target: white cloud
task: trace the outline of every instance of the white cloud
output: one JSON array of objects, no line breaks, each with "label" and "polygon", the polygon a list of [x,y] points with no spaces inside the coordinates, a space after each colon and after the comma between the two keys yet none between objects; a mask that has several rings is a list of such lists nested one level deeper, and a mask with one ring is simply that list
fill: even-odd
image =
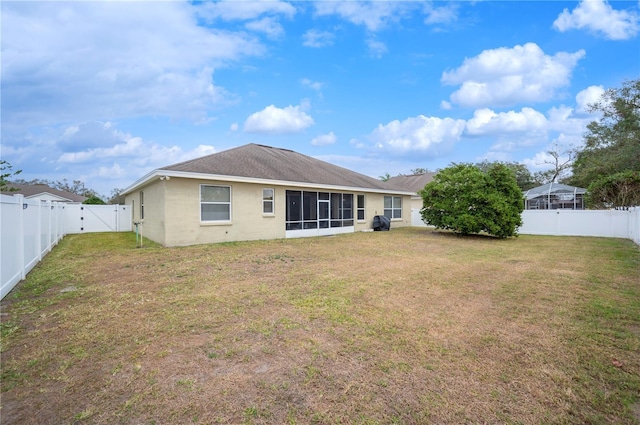
[{"label": "white cloud", "polygon": [[325,31],[320,31],[312,29],[305,32],[303,36],[303,45],[307,47],[311,47],[316,48],[325,47],[333,45],[335,37],[333,33]]},{"label": "white cloud", "polygon": [[462,86],[449,97],[453,103],[467,107],[509,106],[522,102],[542,102],[553,98],[558,95],[558,90],[569,84],[571,74],[578,61],[585,55],[584,49],[573,53],[560,52],[552,56],[547,55],[534,43],[528,43],[522,46],[518,45],[512,48],[501,48],[483,51],[479,56],[467,58],[459,68],[443,73],[441,81],[449,85],[460,85]]},{"label": "white cloud", "polygon": [[195,121],[206,120],[211,111],[234,100],[225,89],[214,84],[213,73],[216,68],[248,56],[262,55],[265,47],[244,32],[236,33],[198,26],[192,4],[179,2],[159,2],[151,4],[143,2],[9,2],[2,5],[2,42],[3,122],[19,122],[23,125],[42,125],[63,121],[127,118],[148,115],[191,119]]},{"label": "white cloud", "polygon": [[324,84],[320,82],[314,81],[311,80],[307,78],[304,78],[300,80],[300,81],[302,85],[311,89],[317,92],[320,97],[322,97],[322,95],[321,90]]},{"label": "white cloud", "polygon": [[239,127],[238,123],[232,123],[230,127],[230,131],[232,131],[233,132],[238,131]]},{"label": "white cloud", "polygon": [[244,124],[244,131],[251,133],[285,134],[300,132],[315,124],[313,118],[304,112],[305,104],[298,106],[288,106],[284,108],[279,108],[271,104],[259,112],[254,113],[248,117]]},{"label": "white cloud", "polygon": [[434,155],[447,151],[461,138],[465,127],[465,121],[448,118],[428,117],[421,115],[408,118],[403,121],[395,120],[385,125],[380,124],[371,134],[370,138],[375,144],[376,149],[393,154],[400,155],[412,152],[416,152]]},{"label": "white cloud", "polygon": [[209,20],[220,19],[227,21],[240,20],[251,20],[266,14],[271,15],[282,15],[290,18],[294,16],[296,12],[295,7],[288,3],[277,0],[264,0],[260,1],[219,1],[205,2],[197,8],[198,14],[205,19]]},{"label": "white cloud", "polygon": [[[184,152],[179,146],[164,146],[151,142],[144,141],[142,137],[137,137],[117,129],[111,123],[89,122],[71,126],[64,130],[61,140],[66,148],[56,161],[61,164],[87,164],[92,166],[115,160],[126,160],[138,165],[159,167],[213,153],[215,149],[208,145],[200,145],[190,151]],[[67,145],[63,143],[70,135],[78,140],[84,140],[83,144],[73,145]]]},{"label": "white cloud", "polygon": [[523,108],[520,112],[510,111],[497,113],[489,109],[485,108],[474,111],[474,117],[467,121],[466,126],[466,133],[470,135],[477,136],[494,135],[508,133],[545,132],[549,124],[543,114],[531,108]]},{"label": "white cloud", "polygon": [[320,1],[314,3],[317,16],[337,15],[351,23],[364,26],[370,31],[375,32],[387,26],[391,23],[399,21],[409,9],[413,8],[416,4],[409,2],[404,2],[374,1],[370,2],[356,1]]},{"label": "white cloud", "polygon": [[115,123],[94,122],[73,123],[64,127],[50,127],[23,140],[19,151],[2,146],[3,155],[11,155],[13,163],[19,163],[23,172],[19,177],[29,180],[36,178],[45,178],[51,180],[82,180],[86,186],[102,194],[109,194],[114,187],[125,187],[153,169],[217,152],[213,146],[203,145],[188,149],[174,145],[163,145],[123,131]]},{"label": "white cloud", "polygon": [[336,143],[337,139],[334,133],[330,131],[330,133],[318,136],[313,139],[312,138],[311,144],[314,146],[325,146],[329,145],[334,144]]},{"label": "white cloud", "polygon": [[98,170],[97,176],[101,178],[110,179],[120,178],[125,176],[126,172],[124,168],[114,162],[112,166],[100,166]]},{"label": "white cloud", "polygon": [[246,28],[252,31],[265,33],[269,38],[274,39],[281,38],[284,34],[284,30],[282,26],[278,21],[271,17],[265,17],[259,20],[249,22],[245,24]]},{"label": "white cloud", "polygon": [[[603,90],[600,86],[591,86],[576,94],[576,107],[563,105],[552,107],[544,114],[531,108],[524,108],[519,112],[511,111],[498,113],[488,109],[476,110],[472,119],[468,120],[465,135],[473,137],[489,137],[493,139],[494,143],[484,158],[497,158],[508,152],[513,152],[527,147],[548,145],[562,150],[571,149],[581,146],[584,142],[584,134],[588,124],[596,118],[597,114],[589,113],[584,106],[598,99]],[[527,165],[535,168],[533,163],[541,163],[549,155],[541,151],[536,158],[526,160]]]},{"label": "white cloud", "polygon": [[605,93],[605,89],[601,86],[591,86],[579,92],[576,96],[577,112],[582,113],[589,113],[590,105],[594,104],[601,100],[602,95]]},{"label": "white cloud", "polygon": [[374,39],[367,39],[367,45],[369,50],[369,54],[373,57],[379,59],[388,52],[388,48],[384,43]]},{"label": "white cloud", "polygon": [[424,13],[428,16],[424,19],[424,23],[429,25],[440,24],[448,24],[457,20],[458,16],[458,4],[449,4],[444,6],[436,7],[430,2],[425,4],[424,9]]},{"label": "white cloud", "polygon": [[357,156],[345,155],[337,155],[320,155],[314,156],[314,158],[340,166],[355,171],[373,178],[378,179],[387,172],[391,175],[397,175],[401,173],[406,173],[409,169],[425,166],[421,161],[411,165],[401,158],[391,158],[387,155],[382,156],[378,155],[361,155]]},{"label": "white cloud", "polygon": [[564,32],[573,29],[587,29],[601,35],[610,40],[625,40],[630,39],[636,36],[640,30],[640,19],[637,13],[633,11],[621,10],[614,10],[608,2],[603,0],[584,0],[570,13],[566,7],[554,22],[553,27],[559,31]]}]

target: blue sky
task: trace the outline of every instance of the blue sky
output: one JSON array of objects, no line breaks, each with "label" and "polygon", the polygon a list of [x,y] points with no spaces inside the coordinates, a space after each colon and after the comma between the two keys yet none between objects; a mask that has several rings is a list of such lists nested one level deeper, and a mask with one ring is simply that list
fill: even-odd
[{"label": "blue sky", "polygon": [[152,169],[249,143],[257,143],[291,149],[374,177],[407,173],[416,168],[440,169],[452,163],[488,160],[516,161],[526,164],[532,172],[547,168],[545,150],[579,147],[587,124],[598,117],[587,109],[606,89],[640,77],[640,3],[636,1],[422,1],[343,1],[108,2],[6,1],[1,2],[2,37],[1,136],[0,157],[22,171],[21,179],[80,180],[103,196],[129,185]]}]

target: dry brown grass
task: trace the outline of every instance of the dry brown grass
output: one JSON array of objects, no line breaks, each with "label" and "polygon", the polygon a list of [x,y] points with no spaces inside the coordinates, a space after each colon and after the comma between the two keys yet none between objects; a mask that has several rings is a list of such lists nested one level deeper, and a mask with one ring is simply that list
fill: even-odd
[{"label": "dry brown grass", "polygon": [[[152,424],[198,423],[296,424],[551,423],[638,423],[640,384],[640,251],[630,241],[592,238],[522,237],[507,240],[453,235],[414,228],[320,238],[223,244],[167,249],[152,245],[138,250],[131,234],[101,234],[68,236],[2,304],[2,397],[0,414],[3,424],[121,423]],[[60,292],[68,286],[78,287],[77,292]]]}]

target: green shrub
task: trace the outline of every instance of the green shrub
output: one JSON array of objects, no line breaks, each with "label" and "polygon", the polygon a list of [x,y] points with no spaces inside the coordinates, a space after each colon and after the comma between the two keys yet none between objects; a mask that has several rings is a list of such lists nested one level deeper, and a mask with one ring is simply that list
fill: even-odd
[{"label": "green shrub", "polygon": [[463,234],[468,234],[484,232],[502,238],[518,235],[516,230],[522,223],[521,214],[523,210],[523,197],[514,175],[506,166],[497,162],[484,172],[473,164],[455,164],[440,171],[434,178],[420,193],[423,199],[422,217],[425,222],[438,228],[447,229]]}]

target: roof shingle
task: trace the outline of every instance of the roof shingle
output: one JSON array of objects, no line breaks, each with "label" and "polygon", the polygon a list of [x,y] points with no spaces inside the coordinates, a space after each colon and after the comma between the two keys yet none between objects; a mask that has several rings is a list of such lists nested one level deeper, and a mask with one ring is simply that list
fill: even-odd
[{"label": "roof shingle", "polygon": [[12,189],[16,189],[15,191],[5,192],[5,194],[12,195],[20,194],[27,198],[37,197],[46,193],[65,199],[71,202],[77,202],[81,203],[87,199],[87,197],[69,192],[54,189],[44,184],[39,184],[33,185],[9,183],[6,188]]},{"label": "roof shingle", "polygon": [[437,173],[433,172],[428,172],[426,173],[410,175],[401,175],[389,178],[389,182],[397,187],[400,187],[407,191],[416,192],[416,193],[424,188],[426,184],[431,182]]},{"label": "roof shingle", "polygon": [[283,181],[384,190],[401,191],[406,190],[376,179],[290,150],[255,144],[248,144],[239,147],[161,168],[159,170],[187,172]]}]

